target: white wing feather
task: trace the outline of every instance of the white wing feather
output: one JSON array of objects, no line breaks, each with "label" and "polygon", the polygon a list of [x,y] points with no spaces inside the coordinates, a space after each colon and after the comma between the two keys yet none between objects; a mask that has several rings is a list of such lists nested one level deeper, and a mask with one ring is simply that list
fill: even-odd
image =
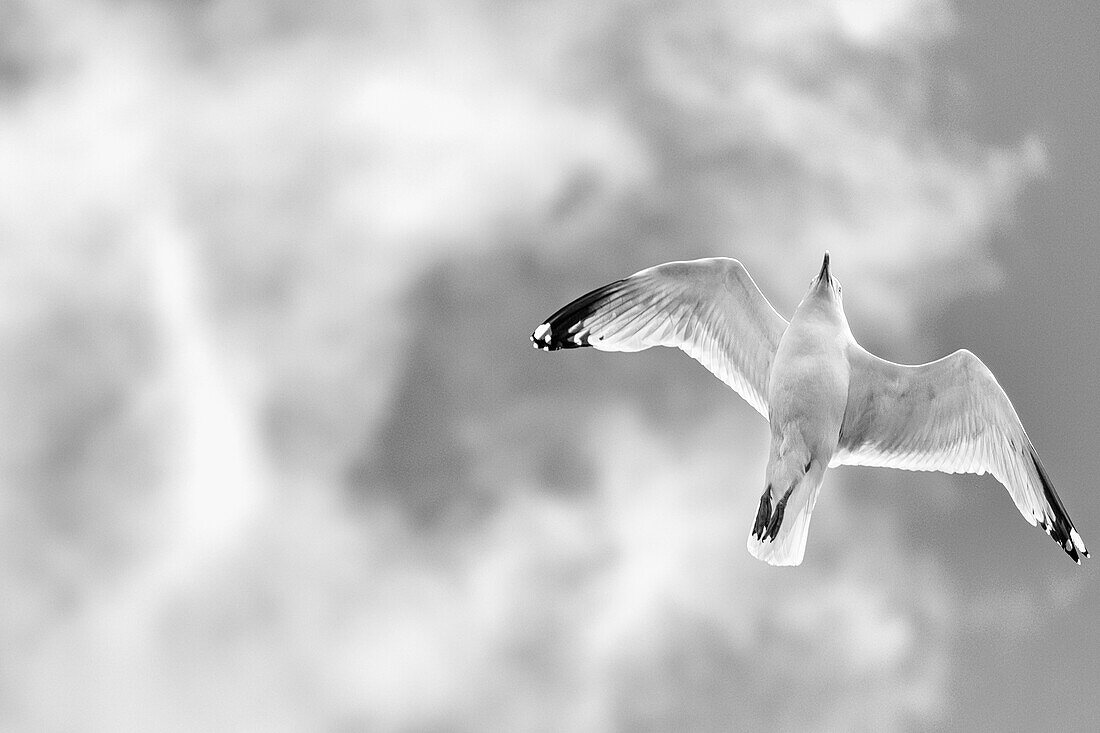
[{"label": "white wing feather", "polygon": [[955,473],[993,474],[1007,489],[1022,515],[1033,525],[1040,524],[1074,560],[1089,554],[1068,516],[1011,402],[989,369],[969,351],[963,349],[934,362],[916,366],[899,365],[876,357],[855,344],[848,355],[851,369],[848,400],[838,448],[830,464],[876,466]]}]

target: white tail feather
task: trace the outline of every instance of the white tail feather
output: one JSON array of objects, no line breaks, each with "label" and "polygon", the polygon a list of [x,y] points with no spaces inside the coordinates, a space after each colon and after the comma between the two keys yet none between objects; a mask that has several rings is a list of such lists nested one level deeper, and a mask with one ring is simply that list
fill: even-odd
[{"label": "white tail feather", "polygon": [[801,564],[805,552],[811,515],[821,487],[820,475],[815,485],[808,487],[805,482],[794,491],[789,498],[783,520],[774,539],[762,541],[750,533],[747,544],[748,551],[755,557],[772,565],[783,566],[796,566]]}]

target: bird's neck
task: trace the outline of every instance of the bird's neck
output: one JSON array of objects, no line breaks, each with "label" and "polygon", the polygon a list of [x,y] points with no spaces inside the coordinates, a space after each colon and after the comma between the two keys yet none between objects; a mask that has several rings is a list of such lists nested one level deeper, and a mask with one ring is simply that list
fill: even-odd
[{"label": "bird's neck", "polygon": [[844,311],[835,303],[823,298],[807,298],[798,307],[791,321],[791,326],[804,330],[815,332],[819,338],[826,334],[834,334],[838,339],[853,338]]}]

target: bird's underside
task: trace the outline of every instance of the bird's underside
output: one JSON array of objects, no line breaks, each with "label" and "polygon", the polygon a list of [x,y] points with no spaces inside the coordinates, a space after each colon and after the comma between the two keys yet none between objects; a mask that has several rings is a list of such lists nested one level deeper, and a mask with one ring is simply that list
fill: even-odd
[{"label": "bird's underside", "polygon": [[[727,257],[666,263],[596,289],[565,306],[537,327],[531,337],[535,347],[549,351],[590,346],[603,351],[637,351],[659,345],[681,348],[743,397],[772,424],[772,448],[764,490],[748,542],[750,553],[774,565],[798,565],[803,558],[810,518],[826,468],[839,465],[863,465],[962,473],[990,473],[1005,486],[1022,515],[1032,524],[1041,526],[1076,563],[1089,555],[1007,396],[984,363],[965,349],[928,364],[905,367],[867,353],[853,340],[843,313],[840,284],[829,274],[829,253],[790,323],[775,311],[740,263]],[[843,375],[842,392],[835,392],[819,375]],[[841,400],[829,411],[824,388]]]}]

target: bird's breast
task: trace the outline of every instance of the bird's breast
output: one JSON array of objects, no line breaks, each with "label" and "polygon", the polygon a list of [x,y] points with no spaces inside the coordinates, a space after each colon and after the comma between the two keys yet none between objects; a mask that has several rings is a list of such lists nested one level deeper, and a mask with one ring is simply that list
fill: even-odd
[{"label": "bird's breast", "polygon": [[846,350],[842,342],[824,329],[811,327],[793,328],[785,333],[777,351],[769,381],[769,419],[774,429],[785,431],[795,428],[809,437],[816,436],[815,441],[835,446],[847,401],[849,369]]}]

